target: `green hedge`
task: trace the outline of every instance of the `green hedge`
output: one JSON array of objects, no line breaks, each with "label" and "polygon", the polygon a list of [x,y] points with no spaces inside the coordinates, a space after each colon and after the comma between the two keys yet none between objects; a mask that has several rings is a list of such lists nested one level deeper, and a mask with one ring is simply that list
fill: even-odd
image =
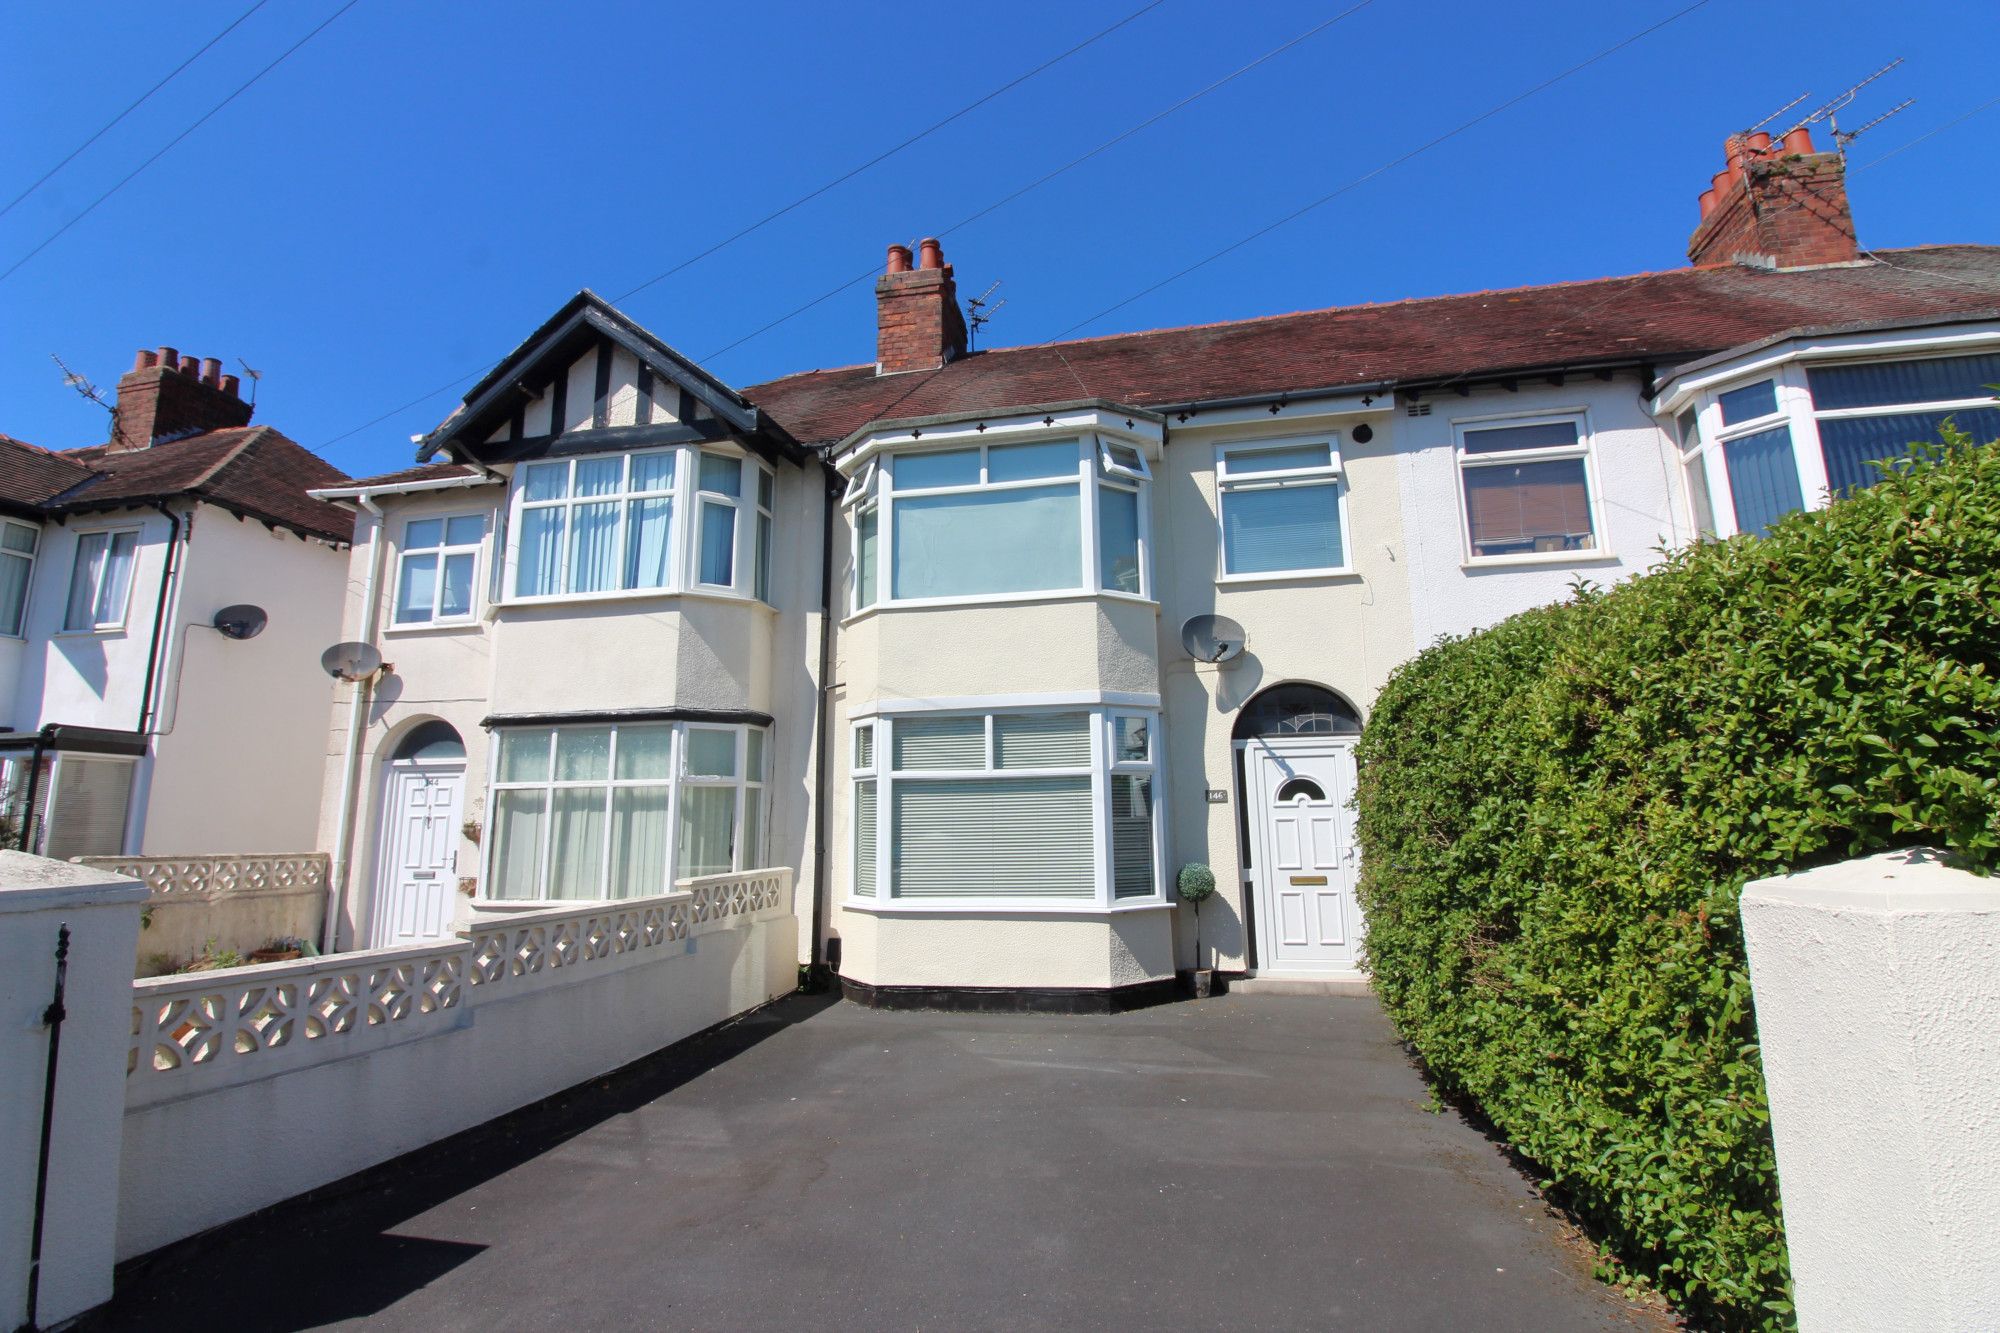
[{"label": "green hedge", "polygon": [[2000,862],[2000,455],[1951,433],[1908,468],[1823,511],[1786,518],[1767,538],[1710,543],[1675,554],[1657,572],[1436,645],[1399,669],[1381,694],[1361,743],[1359,801],[1368,959],[1385,1006],[1445,1092],[1471,1099],[1631,1269],[1645,1273],[1701,1325],[1786,1328],[1793,1322],[1776,1178],[1737,904],[1747,879],[1908,844],[1943,844],[1989,870]]}]

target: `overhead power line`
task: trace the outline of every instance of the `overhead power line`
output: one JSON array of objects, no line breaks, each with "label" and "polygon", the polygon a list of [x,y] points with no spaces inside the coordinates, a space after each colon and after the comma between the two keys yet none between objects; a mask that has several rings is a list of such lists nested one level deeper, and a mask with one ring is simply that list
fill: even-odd
[{"label": "overhead power line", "polygon": [[[1198,100],[1214,92],[1367,7],[1374,0],[1359,0],[1343,11],[1298,34],[1224,76],[1187,95],[1145,119],[1021,187],[938,230],[925,233],[942,239],[986,216],[1090,160]],[[765,334],[877,274],[876,264],[736,340],[697,359],[703,364]]]},{"label": "overhead power line", "polygon": [[0,210],[0,217],[3,217],[165,86],[266,4],[269,0],[257,0],[250,7],[100,128],[81,144],[30,184]]},{"label": "overhead power line", "polygon": [[1436,148],[1584,70],[1625,49],[1711,3],[1711,0],[1699,0],[1511,97],[1413,149],[1374,168],[1143,289],[1067,328],[1048,341],[1057,341],[1177,281],[1354,190],[1365,183]]},{"label": "overhead power line", "polygon": [[347,0],[337,10],[249,78],[164,145],[0,274],[0,283],[4,281],[197,130],[204,124],[356,5],[360,0]]},{"label": "overhead power line", "polygon": [[[1151,0],[1124,17],[963,106],[853,168],[828,181],[610,300],[614,305],[686,269],[860,175],[1038,75],[1077,54],[1161,6],[1167,0]],[[490,367],[483,365],[321,443],[320,448],[328,448],[402,414],[482,374]]]},{"label": "overhead power line", "polygon": [[2000,104],[2000,96],[1996,96],[1953,119],[1889,151],[1850,171],[1849,175],[1859,174],[1975,116]]}]

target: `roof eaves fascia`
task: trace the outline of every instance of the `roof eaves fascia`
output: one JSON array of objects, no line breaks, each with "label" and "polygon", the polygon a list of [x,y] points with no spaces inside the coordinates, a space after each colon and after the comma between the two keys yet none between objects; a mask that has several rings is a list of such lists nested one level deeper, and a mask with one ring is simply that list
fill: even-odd
[{"label": "roof eaves fascia", "polygon": [[501,484],[506,480],[496,474],[428,479],[371,486],[366,485],[319,488],[306,491],[309,497],[331,503],[386,495],[407,494],[470,488]]},{"label": "roof eaves fascia", "polygon": [[824,456],[829,459],[840,458],[871,437],[877,435],[1006,418],[1028,417],[1038,413],[1049,414],[1088,411],[1105,411],[1163,426],[1167,419],[1162,410],[1142,408],[1108,399],[1091,398],[1003,406],[973,410],[963,410],[915,417],[872,420],[831,445],[822,447]]}]

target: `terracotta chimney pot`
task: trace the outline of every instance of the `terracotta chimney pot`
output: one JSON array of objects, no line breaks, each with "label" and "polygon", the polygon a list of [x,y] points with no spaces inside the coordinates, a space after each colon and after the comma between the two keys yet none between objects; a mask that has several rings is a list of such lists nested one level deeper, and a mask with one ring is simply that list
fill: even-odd
[{"label": "terracotta chimney pot", "polygon": [[240,384],[239,377],[233,374],[225,374],[220,377],[219,388],[232,396],[240,398]]},{"label": "terracotta chimney pot", "polygon": [[920,252],[919,269],[930,270],[940,269],[944,266],[940,239],[933,237],[926,237],[920,243]]},{"label": "terracotta chimney pot", "polygon": [[157,364],[163,368],[170,370],[176,369],[178,365],[178,351],[171,347],[160,347],[157,352]]},{"label": "terracotta chimney pot", "polygon": [[1717,198],[1715,190],[1711,189],[1703,191],[1698,200],[1701,218],[1706,219],[1715,209]]},{"label": "terracotta chimney pot", "polygon": [[1760,131],[1752,134],[1748,138],[1747,149],[1750,156],[1762,156],[1769,153],[1772,142],[1772,137],[1769,133]]},{"label": "terracotta chimney pot", "polygon": [[220,387],[221,363],[218,358],[203,358],[200,364],[200,378],[203,383],[215,387]]},{"label": "terracotta chimney pot", "polygon": [[151,368],[157,363],[158,357],[156,352],[142,349],[137,352],[132,370],[136,372]]},{"label": "terracotta chimney pot", "polygon": [[1808,126],[1801,125],[1787,132],[1782,141],[1783,152],[1789,155],[1812,155],[1815,151],[1811,131]]},{"label": "terracotta chimney pot", "polygon": [[890,244],[887,249],[887,272],[892,274],[912,271],[912,253],[909,246],[901,244]]}]

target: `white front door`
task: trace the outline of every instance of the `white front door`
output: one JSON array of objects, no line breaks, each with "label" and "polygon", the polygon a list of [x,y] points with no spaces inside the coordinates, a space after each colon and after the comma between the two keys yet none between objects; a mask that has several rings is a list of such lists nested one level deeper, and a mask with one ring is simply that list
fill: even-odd
[{"label": "white front door", "polygon": [[1258,969],[1273,972],[1352,972],[1357,966],[1362,923],[1354,892],[1358,856],[1352,800],[1355,782],[1354,742],[1345,737],[1258,738],[1245,743],[1246,800],[1251,801]]},{"label": "white front door", "polygon": [[371,916],[369,946],[379,948],[443,937],[452,925],[464,770],[462,766],[398,762],[389,768],[381,836],[378,879]]}]

